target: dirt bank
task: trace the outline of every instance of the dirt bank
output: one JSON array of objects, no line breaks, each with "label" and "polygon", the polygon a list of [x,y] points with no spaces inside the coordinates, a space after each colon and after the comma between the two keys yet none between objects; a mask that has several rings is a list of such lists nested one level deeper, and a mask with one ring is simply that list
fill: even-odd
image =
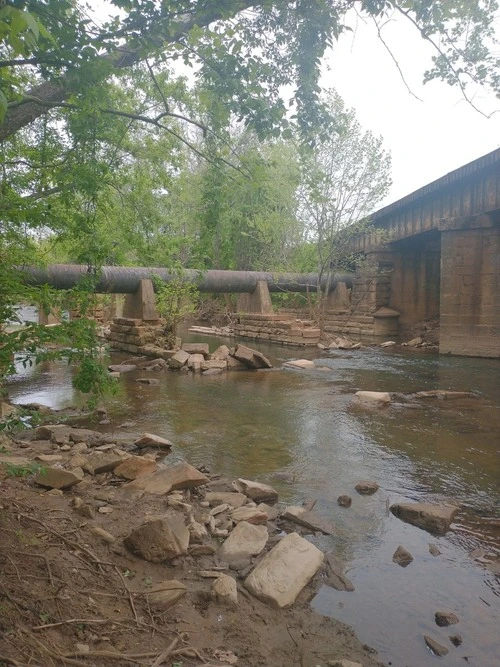
[{"label": "dirt bank", "polygon": [[[236,664],[240,667],[324,666],[337,659],[351,659],[366,667],[380,665],[371,649],[362,646],[351,630],[340,622],[319,616],[310,610],[309,602],[326,576],[322,569],[289,609],[276,609],[252,596],[242,585],[244,574],[223,564],[215,555],[186,555],[169,562],[153,563],[137,557],[124,547],[123,539],[136,527],[153,517],[163,515],[168,507],[186,505],[196,514],[204,509],[206,486],[175,493],[175,502],[169,504],[169,496],[130,492],[124,480],[109,472],[85,476],[83,481],[64,491],[47,491],[34,483],[33,464],[36,456],[60,456],[60,461],[49,466],[66,467],[73,446],[46,440],[16,441],[4,436],[0,470],[0,561],[2,572],[0,583],[1,626],[0,665],[127,665],[170,666]],[[165,610],[151,604],[151,591],[167,580],[175,580],[186,586],[187,594]],[[237,607],[215,600],[211,589],[218,572],[225,572],[237,581],[238,599]],[[224,539],[208,535],[204,543],[216,550]],[[277,535],[253,564],[278,542]],[[268,523],[270,533],[279,532],[274,524]],[[226,483],[219,480],[217,484],[220,489]],[[209,570],[211,576],[199,576]]]}]

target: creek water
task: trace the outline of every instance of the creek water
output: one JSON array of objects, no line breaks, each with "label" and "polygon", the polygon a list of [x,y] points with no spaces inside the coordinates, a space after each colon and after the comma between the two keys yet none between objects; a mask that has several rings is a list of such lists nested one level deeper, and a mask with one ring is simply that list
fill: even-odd
[{"label": "creek water", "polygon": [[[130,437],[146,430],[168,438],[176,444],[169,460],[184,459],[226,476],[252,478],[272,484],[280,492],[280,501],[297,504],[310,497],[317,498],[316,511],[339,526],[338,536],[309,538],[324,550],[333,551],[346,566],[346,572],[356,591],[343,593],[323,585],[311,603],[316,611],[352,625],[360,639],[376,649],[384,662],[400,667],[426,667],[438,660],[426,647],[422,636],[429,635],[450,650],[442,664],[499,667],[500,655],[500,360],[448,357],[420,351],[373,348],[325,353],[261,345],[257,346],[278,368],[285,360],[304,356],[316,360],[317,369],[234,372],[217,376],[136,371],[121,375],[118,392],[106,404],[112,425],[98,428]],[[51,363],[23,370],[9,382],[9,395],[15,403],[39,402],[57,408],[78,404],[68,365]],[[447,536],[437,538],[392,516],[387,507],[395,501],[457,501],[462,509]],[[385,409],[363,409],[352,396],[357,389],[410,393],[422,390],[439,389],[477,392],[474,398],[447,400],[429,399],[395,402]],[[434,612],[442,607],[455,611],[460,624],[441,629],[434,622]],[[400,543],[413,554],[414,561],[405,569],[392,562],[392,555]],[[381,489],[371,497],[359,496],[353,486],[361,480],[375,480]],[[352,508],[338,507],[338,495],[352,495]],[[143,385],[135,381],[143,376],[159,378],[160,385]],[[460,633],[463,644],[455,649],[448,636]],[[436,544],[442,553],[436,557],[429,554],[429,544]],[[206,338],[211,350],[226,341]],[[112,355],[115,363],[126,358],[122,355]]]}]

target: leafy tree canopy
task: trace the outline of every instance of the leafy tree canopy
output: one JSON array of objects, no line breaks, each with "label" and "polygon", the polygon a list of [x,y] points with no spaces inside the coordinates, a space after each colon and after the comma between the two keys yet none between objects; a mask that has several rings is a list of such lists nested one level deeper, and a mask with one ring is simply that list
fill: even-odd
[{"label": "leafy tree canopy", "polygon": [[381,18],[394,11],[413,23],[423,38],[434,44],[435,54],[433,68],[425,75],[428,80],[438,77],[466,89],[471,82],[485,84],[500,93],[500,71],[498,54],[495,50],[494,20],[499,8],[496,0],[298,0],[212,0],[109,0],[99,5],[111,18],[99,22],[84,3],[72,0],[4,0],[0,7],[0,108],[5,116],[0,131],[0,139],[10,136],[52,108],[65,104],[72,106],[81,106],[88,90],[113,75],[147,59],[152,63],[180,60],[189,65],[222,102],[227,113],[235,113],[258,133],[276,134],[285,124],[288,103],[281,94],[285,83],[294,85],[293,105],[303,133],[324,131],[331,118],[319,99],[318,78],[322,54],[344,30],[347,13],[352,9],[368,17]]}]

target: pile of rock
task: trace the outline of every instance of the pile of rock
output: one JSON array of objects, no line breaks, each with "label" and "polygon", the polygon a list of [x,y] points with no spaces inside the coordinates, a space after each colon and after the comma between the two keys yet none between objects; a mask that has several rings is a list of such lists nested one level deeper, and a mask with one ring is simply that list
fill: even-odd
[{"label": "pile of rock", "polygon": [[208,343],[186,343],[169,358],[168,364],[171,370],[200,372],[205,375],[219,374],[229,370],[236,370],[272,368],[271,362],[259,351],[240,345],[230,349],[223,344],[210,355]]},{"label": "pile of rock", "polygon": [[351,350],[359,349],[362,347],[360,342],[356,342],[350,339],[345,336],[337,336],[328,344],[328,349],[334,350],[332,349]]}]

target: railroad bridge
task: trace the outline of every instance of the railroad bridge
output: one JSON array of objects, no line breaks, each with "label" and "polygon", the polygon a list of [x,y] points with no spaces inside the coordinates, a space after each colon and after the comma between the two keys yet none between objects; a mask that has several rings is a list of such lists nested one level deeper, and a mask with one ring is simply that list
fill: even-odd
[{"label": "railroad bridge", "polygon": [[[439,322],[439,352],[466,356],[500,357],[500,148],[433,182],[373,214],[374,231],[354,237],[349,252],[365,256],[367,260],[355,275],[338,275],[331,281],[324,326],[326,332],[386,340],[390,337],[404,338],[421,323],[432,321]],[[240,334],[275,341],[271,334],[261,334],[264,326],[283,329],[280,340],[294,344],[314,344],[319,338],[319,331],[311,321],[300,326],[273,313],[269,291],[316,291],[318,274],[282,274],[259,272],[205,271],[186,270],[182,275],[204,292],[239,292],[238,311],[242,313]],[[151,275],[155,275],[167,282],[174,277],[168,270],[156,268],[102,267],[96,292],[127,293],[124,316],[146,322],[157,320]],[[34,284],[47,284],[64,289],[72,287],[86,274],[87,266],[53,265],[44,269],[32,267],[25,269],[29,281]]]},{"label": "railroad bridge", "polygon": [[326,331],[383,336],[404,335],[420,323],[434,319],[439,321],[439,352],[466,356],[500,357],[500,149],[497,149],[379,210],[370,217],[376,229],[371,233],[361,234],[353,240],[350,251],[366,256],[368,269],[357,272],[349,299],[339,296],[327,312]]}]

